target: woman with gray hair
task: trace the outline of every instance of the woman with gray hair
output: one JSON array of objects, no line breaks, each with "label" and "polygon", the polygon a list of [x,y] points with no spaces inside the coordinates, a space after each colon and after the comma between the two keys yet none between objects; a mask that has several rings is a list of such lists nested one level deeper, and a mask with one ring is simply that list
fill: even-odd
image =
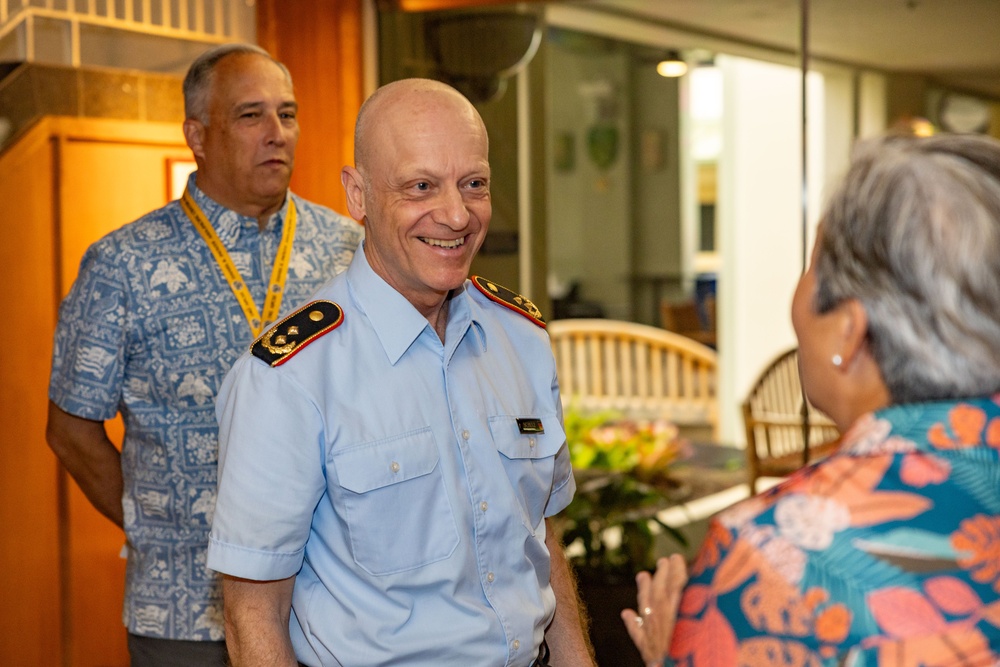
[{"label": "woman with gray hair", "polygon": [[861,145],[824,215],[808,270],[802,275],[791,306],[803,386],[809,399],[834,420],[844,436],[837,453],[800,471],[767,492],[724,511],[713,522],[688,582],[682,558],[661,559],[655,574],[639,573],[637,610],[623,610],[622,618],[647,665],[1000,665],[1000,142],[983,137],[943,135],[931,138],[889,137]]}]

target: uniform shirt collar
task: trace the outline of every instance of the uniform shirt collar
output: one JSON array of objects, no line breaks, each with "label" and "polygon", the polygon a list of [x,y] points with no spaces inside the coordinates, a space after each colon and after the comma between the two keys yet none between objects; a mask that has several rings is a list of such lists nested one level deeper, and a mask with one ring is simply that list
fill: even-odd
[{"label": "uniform shirt collar", "polygon": [[[365,241],[356,249],[355,256],[347,271],[347,280],[351,294],[358,307],[368,318],[391,364],[395,364],[425,330],[434,340],[439,340],[426,318],[401,294],[391,286],[370,267],[365,254]],[[472,324],[476,324],[477,338],[485,349],[485,343],[481,325],[474,316],[477,307],[466,291],[469,282],[465,282],[452,298],[449,308],[445,345],[448,350],[453,350],[468,331]]]},{"label": "uniform shirt collar", "polygon": [[[233,248],[238,242],[242,233],[260,234],[257,218],[241,215],[225,207],[214,200],[198,188],[195,181],[197,172],[193,172],[188,179],[187,188],[226,248]],[[271,217],[264,229],[264,233],[281,233],[291,197],[290,191],[288,191],[281,209]]]}]

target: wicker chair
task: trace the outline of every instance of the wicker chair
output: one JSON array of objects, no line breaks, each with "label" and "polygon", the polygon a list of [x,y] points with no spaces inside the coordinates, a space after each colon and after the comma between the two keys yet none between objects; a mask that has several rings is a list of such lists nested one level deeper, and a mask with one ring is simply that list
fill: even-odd
[{"label": "wicker chair", "polygon": [[828,455],[837,447],[840,434],[831,420],[805,400],[801,385],[798,366],[798,349],[794,348],[781,354],[768,365],[759,377],[742,405],[747,441],[748,479],[752,495],[757,492],[757,479],[763,476],[786,476],[813,460]]}]

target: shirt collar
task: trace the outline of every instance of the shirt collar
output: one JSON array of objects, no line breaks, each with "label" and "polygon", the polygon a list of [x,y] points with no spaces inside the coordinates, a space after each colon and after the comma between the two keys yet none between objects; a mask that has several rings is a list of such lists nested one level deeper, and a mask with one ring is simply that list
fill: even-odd
[{"label": "shirt collar", "polygon": [[[354,258],[346,273],[348,285],[355,303],[368,318],[391,364],[395,364],[425,330],[437,339],[427,319],[401,294],[391,286],[372,269],[366,258],[365,249],[366,240],[356,250]],[[466,291],[468,285],[467,281],[452,298],[449,308],[445,345],[452,351],[465,335],[471,324],[475,323],[478,337],[485,350],[485,342],[481,326],[474,314],[478,307]]]},{"label": "shirt collar", "polygon": [[[198,188],[196,184],[196,172],[192,172],[188,179],[187,188],[226,248],[231,248],[235,246],[244,230],[250,233],[260,233],[257,218],[241,215],[225,207],[214,200]],[[272,216],[265,227],[264,232],[269,233],[281,234],[284,222],[292,195],[288,190],[282,208]]]}]

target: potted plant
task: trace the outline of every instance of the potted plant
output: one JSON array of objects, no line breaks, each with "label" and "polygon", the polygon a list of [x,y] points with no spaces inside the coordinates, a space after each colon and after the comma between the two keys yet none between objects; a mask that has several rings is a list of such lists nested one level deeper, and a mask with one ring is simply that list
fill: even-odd
[{"label": "potted plant", "polygon": [[570,505],[556,517],[556,528],[560,531],[567,555],[579,581],[580,593],[591,617],[591,639],[597,652],[598,664],[624,665],[639,658],[617,616],[621,609],[635,604],[634,576],[638,571],[655,567],[655,543],[658,533],[666,533],[684,547],[687,543],[683,535],[656,517],[660,511],[684,499],[687,490],[670,476],[671,464],[689,454],[689,444],[679,437],[677,426],[665,421],[627,419],[614,412],[585,413],[569,408],[564,417],[568,445],[577,483],[576,495]]}]

